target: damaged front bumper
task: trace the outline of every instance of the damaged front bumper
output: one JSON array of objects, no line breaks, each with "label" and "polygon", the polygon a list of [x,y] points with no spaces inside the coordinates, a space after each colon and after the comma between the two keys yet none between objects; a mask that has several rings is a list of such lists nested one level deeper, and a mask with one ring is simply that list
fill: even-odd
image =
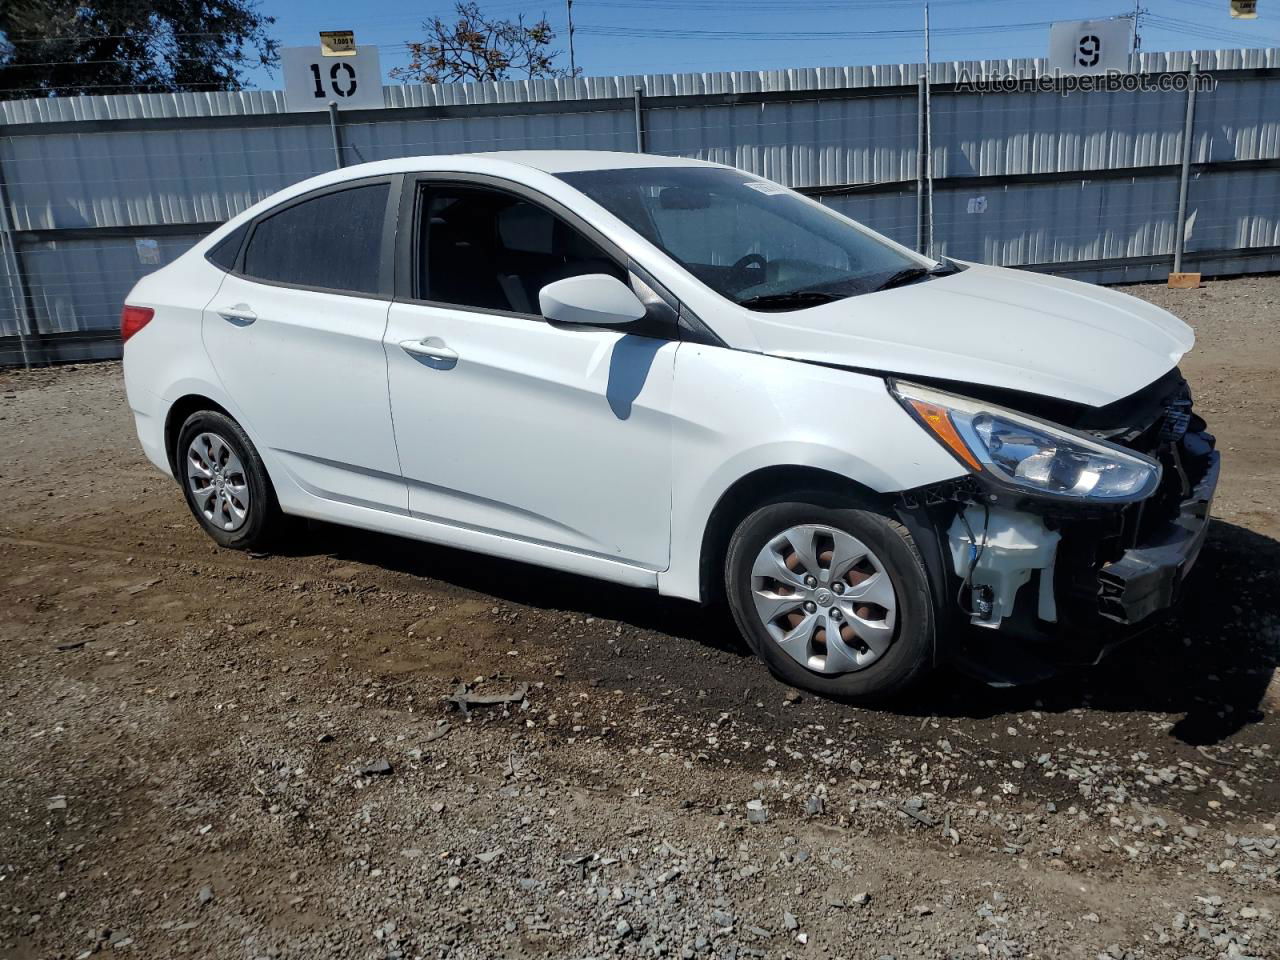
[{"label": "damaged front bumper", "polygon": [[970,478],[949,490],[916,491],[904,498],[900,514],[916,536],[932,530],[937,548],[932,554],[934,587],[943,589],[941,604],[954,618],[984,629],[968,636],[973,643],[1014,641],[1020,655],[1031,654],[1053,663],[1091,663],[1176,602],[1207,535],[1210,509],[1219,476],[1219,458],[1212,436],[1202,431],[1187,433],[1158,451],[1164,469],[1161,487],[1143,501],[1109,507],[995,497]]},{"label": "damaged front bumper", "polygon": [[1098,572],[1098,611],[1100,615],[1121,624],[1131,625],[1139,623],[1177,602],[1183,581],[1195,563],[1207,534],[1210,521],[1210,510],[1220,473],[1220,453],[1210,449],[1203,476],[1193,486],[1191,496],[1180,503],[1177,516],[1149,541],[1126,550],[1118,560],[1103,565]]}]

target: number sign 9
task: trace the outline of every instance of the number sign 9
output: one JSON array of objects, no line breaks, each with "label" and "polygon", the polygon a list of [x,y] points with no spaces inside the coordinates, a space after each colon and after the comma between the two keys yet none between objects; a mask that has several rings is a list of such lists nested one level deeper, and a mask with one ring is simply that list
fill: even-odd
[{"label": "number sign 9", "polygon": [[1076,59],[1076,64],[1081,67],[1095,67],[1101,59],[1101,40],[1096,34],[1087,34],[1080,37]]},{"label": "number sign 9", "polygon": [[1103,20],[1057,22],[1051,25],[1048,64],[1049,70],[1069,74],[1099,74],[1108,71],[1128,72],[1130,66],[1129,57],[1132,35],[1132,20],[1127,18],[1114,18]]}]

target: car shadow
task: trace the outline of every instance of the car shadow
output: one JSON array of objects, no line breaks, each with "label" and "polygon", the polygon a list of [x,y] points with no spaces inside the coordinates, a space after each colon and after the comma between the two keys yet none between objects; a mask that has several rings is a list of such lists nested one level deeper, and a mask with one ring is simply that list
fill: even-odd
[{"label": "car shadow", "polygon": [[[1280,542],[1237,525],[1215,519],[1178,611],[1124,646],[1095,667],[1065,670],[1051,679],[1018,687],[993,687],[945,667],[887,709],[901,715],[983,718],[1032,710],[1054,713],[1080,708],[1118,712],[1148,711],[1179,717],[1170,734],[1192,745],[1212,745],[1261,719],[1267,687],[1280,660]],[[296,555],[325,553],[343,561],[382,567],[532,608],[612,620],[686,640],[739,658],[750,656],[725,608],[660,597],[655,593],[478,554],[313,521],[309,536],[297,544]]]},{"label": "car shadow", "polygon": [[326,554],[341,561],[361,563],[432,580],[444,586],[480,593],[500,600],[554,613],[570,613],[618,622],[695,642],[742,657],[751,655],[733,626],[728,610],[661,596],[651,590],[635,588],[468,551],[316,521],[308,521],[308,534],[285,552],[291,555]]},{"label": "car shadow", "polygon": [[1268,688],[1280,660],[1280,542],[1237,525],[1216,519],[1176,611],[1093,667],[1068,670],[1048,680],[1020,687],[995,688],[945,672],[936,675],[895,708],[904,714],[983,718],[1033,709],[1051,713],[1081,708],[1118,712],[1146,711],[1178,716],[1170,735],[1190,745],[1212,745],[1262,719]]}]

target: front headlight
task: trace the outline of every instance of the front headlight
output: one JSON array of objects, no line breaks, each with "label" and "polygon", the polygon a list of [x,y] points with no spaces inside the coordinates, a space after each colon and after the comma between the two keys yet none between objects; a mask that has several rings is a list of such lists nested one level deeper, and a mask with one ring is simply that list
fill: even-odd
[{"label": "front headlight", "polygon": [[910,413],[968,468],[997,482],[1037,494],[1063,498],[1114,501],[1138,500],[1148,496],[1160,482],[1160,464],[1124,448],[994,405],[908,383],[892,382],[889,388]]}]

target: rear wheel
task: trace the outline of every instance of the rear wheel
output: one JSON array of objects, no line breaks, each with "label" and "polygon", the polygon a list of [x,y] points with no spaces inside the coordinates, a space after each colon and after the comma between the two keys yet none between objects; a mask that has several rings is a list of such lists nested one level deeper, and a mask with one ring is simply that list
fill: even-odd
[{"label": "rear wheel", "polygon": [[780,679],[792,685],[828,695],[867,701],[892,696],[918,678],[929,666],[935,619],[926,571],[910,535],[901,524],[848,498],[815,491],[762,505],[743,520],[731,538],[726,561],[726,590],[735,621],[752,649]]},{"label": "rear wheel", "polygon": [[214,411],[198,411],[184,422],[177,439],[177,462],[178,474],[188,506],[204,530],[220,545],[236,549],[255,549],[265,546],[282,528],[283,520],[272,485],[256,449],[239,425],[224,414]]}]

